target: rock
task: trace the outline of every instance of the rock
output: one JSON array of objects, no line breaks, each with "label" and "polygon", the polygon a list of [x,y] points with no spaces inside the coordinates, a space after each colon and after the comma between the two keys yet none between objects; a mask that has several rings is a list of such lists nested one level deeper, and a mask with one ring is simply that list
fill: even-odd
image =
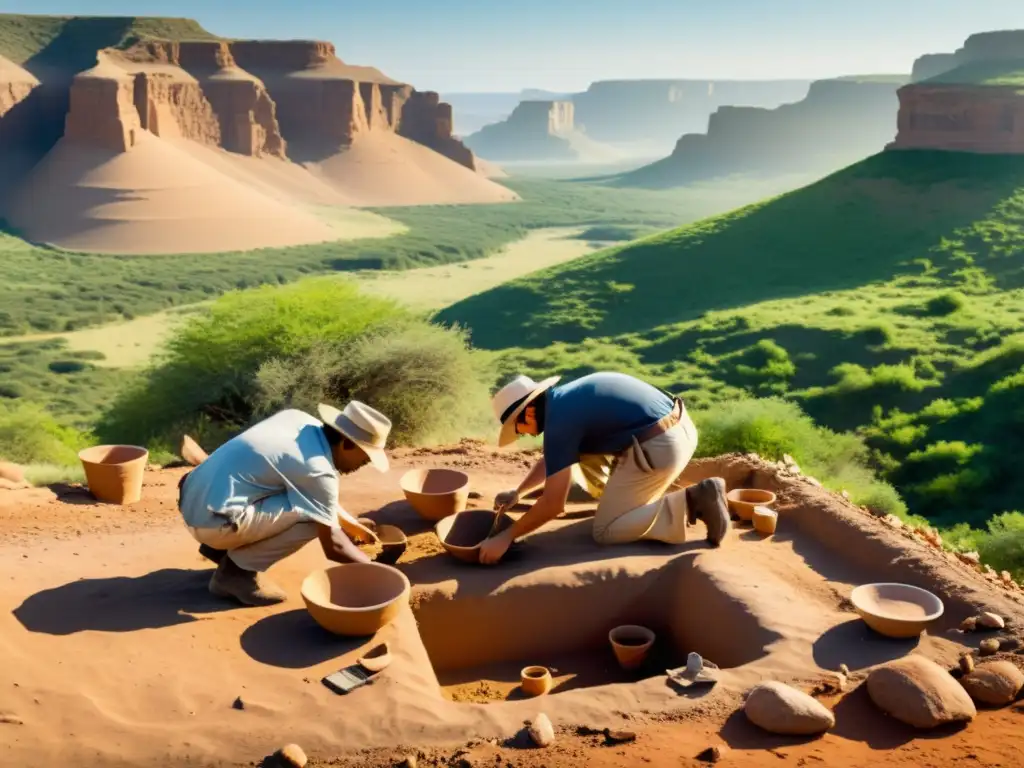
[{"label": "rock", "polygon": [[308,761],[307,757],[303,750],[296,744],[292,743],[284,746],[275,752],[273,756],[277,765],[281,768],[304,768]]},{"label": "rock", "polygon": [[710,746],[697,755],[695,759],[711,763],[716,763],[720,761],[724,755],[725,748],[718,746]]},{"label": "rock", "polygon": [[965,632],[972,632],[977,629],[978,617],[974,616],[966,618],[962,621],[960,625],[960,629]]},{"label": "rock", "polygon": [[843,675],[844,677],[848,678],[851,673],[849,667],[844,663],[839,664],[839,673]]},{"label": "rock", "polygon": [[474,500],[479,500],[483,498],[482,494],[477,491],[470,491],[468,494],[468,498]]},{"label": "rock", "polygon": [[553,727],[547,715],[541,712],[528,726],[528,733],[535,744],[540,747],[546,747],[553,743],[555,738]]},{"label": "rock", "polygon": [[418,757],[415,755],[407,755],[402,764],[403,768],[418,768]]},{"label": "rock", "polygon": [[237,710],[245,710],[245,704],[240,696],[233,701],[232,707]]},{"label": "rock", "polygon": [[973,699],[980,703],[993,706],[1003,706],[1014,701],[1024,686],[1024,674],[1013,663],[1006,661],[997,661],[980,665],[970,674],[966,676],[960,681],[964,688]]},{"label": "rock", "polygon": [[811,735],[825,732],[835,725],[835,718],[832,712],[810,696],[780,682],[770,681],[755,686],[748,694],[744,707],[744,712],[748,719],[760,728],[772,733],[786,735]]},{"label": "rock", "polygon": [[605,729],[604,734],[607,745],[613,745],[632,742],[636,740],[636,732],[625,730],[617,730]]},{"label": "rock", "polygon": [[984,612],[977,617],[977,621],[979,626],[989,629],[1003,629],[1005,626],[1005,620],[1000,616],[990,612]]},{"label": "rock", "polygon": [[1014,637],[1005,637],[999,639],[999,650],[1003,652],[1014,651],[1020,649],[1022,645],[1021,639]]},{"label": "rock", "polygon": [[972,551],[972,552],[961,553],[957,554],[961,561],[969,565],[976,566],[980,565],[980,554],[977,552]]},{"label": "rock", "polygon": [[977,711],[973,702],[959,683],[943,669],[929,659],[919,656],[910,656],[875,669],[869,674],[866,683],[868,694],[875,705],[891,716],[907,724],[918,728],[927,729],[949,723],[970,721],[976,716]]},{"label": "rock", "polygon": [[11,713],[0,713],[0,724],[15,725],[24,725],[23,721],[17,716]]},{"label": "rock", "polygon": [[1000,572],[1000,577],[1003,582],[1008,585],[1013,584],[1013,578],[1009,571],[1004,570]]},{"label": "rock", "polygon": [[848,491],[844,489],[840,491],[840,495],[846,500],[850,500],[850,495]]},{"label": "rock", "polygon": [[891,514],[889,514],[882,518],[883,522],[891,527],[898,529],[902,529],[904,526],[903,522],[897,517]]},{"label": "rock", "polygon": [[965,675],[969,674],[974,670],[975,666],[973,657],[969,654],[963,654],[959,660],[959,668]]},{"label": "rock", "polygon": [[1000,646],[1000,641],[995,638],[990,638],[982,641],[979,648],[981,655],[986,656],[992,655],[999,652]]}]

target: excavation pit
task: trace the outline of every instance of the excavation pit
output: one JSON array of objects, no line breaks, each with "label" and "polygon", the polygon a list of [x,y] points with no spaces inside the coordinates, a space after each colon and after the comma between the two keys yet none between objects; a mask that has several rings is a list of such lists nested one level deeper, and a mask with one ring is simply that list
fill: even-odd
[{"label": "excavation pit", "polygon": [[[699,565],[695,551],[672,558],[648,558],[648,562],[628,567],[616,559],[578,564],[574,568],[550,567],[516,577],[485,593],[421,589],[412,599],[419,632],[445,699],[458,702],[493,703],[529,698],[520,688],[522,669],[531,666],[548,667],[553,678],[549,697],[574,690],[640,682],[685,665],[689,653],[695,651],[725,670],[763,658],[768,645],[777,637]],[[639,625],[655,632],[655,641],[642,664],[636,669],[622,669],[609,640],[610,631],[622,625]]]}]

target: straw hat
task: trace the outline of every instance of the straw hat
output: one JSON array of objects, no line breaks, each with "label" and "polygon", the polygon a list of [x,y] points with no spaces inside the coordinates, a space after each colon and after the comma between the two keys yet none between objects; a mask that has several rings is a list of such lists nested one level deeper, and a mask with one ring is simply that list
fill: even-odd
[{"label": "straw hat", "polygon": [[492,397],[492,405],[496,418],[503,424],[499,435],[498,446],[504,446],[516,441],[515,422],[529,404],[560,380],[559,376],[550,377],[539,383],[527,376],[520,375],[502,388]]},{"label": "straw hat", "polygon": [[341,412],[335,407],[322,403],[318,405],[319,416],[326,425],[335,429],[362,449],[366,453],[374,467],[383,473],[389,470],[389,461],[384,449],[387,437],[392,425],[391,421],[382,413],[359,401],[350,401]]}]

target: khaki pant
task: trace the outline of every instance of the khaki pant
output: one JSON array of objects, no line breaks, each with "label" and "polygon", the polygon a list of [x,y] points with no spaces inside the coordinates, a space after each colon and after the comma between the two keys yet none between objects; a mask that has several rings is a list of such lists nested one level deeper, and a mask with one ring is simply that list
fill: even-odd
[{"label": "khaki pant", "polygon": [[233,525],[222,517],[210,514],[209,519],[199,526],[189,526],[189,531],[198,542],[214,548],[228,551],[228,555],[234,563],[244,570],[262,572],[271,567],[275,563],[293,554],[318,535],[317,524],[293,511],[285,493],[265,498],[247,508]]},{"label": "khaki pant", "polygon": [[664,433],[642,444],[636,441],[620,455],[584,455],[574,470],[577,481],[593,496],[600,499],[593,523],[593,538],[600,544],[631,543],[645,538],[676,544],[686,541],[687,502],[684,489],[666,493],[690,460],[696,450],[698,438],[695,426],[684,409],[679,423]]}]

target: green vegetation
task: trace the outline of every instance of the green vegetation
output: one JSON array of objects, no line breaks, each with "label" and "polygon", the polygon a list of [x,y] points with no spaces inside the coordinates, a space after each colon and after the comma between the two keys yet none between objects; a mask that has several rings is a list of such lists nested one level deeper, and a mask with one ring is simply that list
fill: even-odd
[{"label": "green vegetation", "polygon": [[46,464],[60,466],[68,466],[77,462],[77,452],[90,444],[84,434],[72,428],[61,425],[38,405],[26,403],[10,403],[0,400],[0,454],[6,460],[21,464]]},{"label": "green vegetation", "polygon": [[852,75],[840,76],[832,79],[841,81],[867,83],[888,83],[900,84],[909,83],[911,78],[910,74],[866,74],[864,75]]},{"label": "green vegetation", "polygon": [[966,64],[923,81],[927,84],[939,84],[1024,87],[1024,59],[1004,59],[1000,60],[979,61]]},{"label": "green vegetation", "polygon": [[292,405],[309,409],[322,399],[341,402],[353,397],[387,410],[394,424],[395,439],[407,443],[454,437],[451,429],[466,422],[487,403],[487,392],[461,333],[429,324],[389,300],[362,295],[352,282],[325,277],[283,287],[268,286],[227,294],[213,303],[207,312],[197,313],[172,335],[164,355],[117,398],[95,428],[100,440],[150,445],[155,451],[175,446],[183,433],[188,431],[210,450],[268,412]]},{"label": "green vegetation", "polygon": [[[698,412],[742,399],[775,397],[798,405],[817,423],[837,432],[852,431],[868,444],[868,465],[899,491],[910,511],[944,527],[965,522],[982,531],[998,515],[1020,509],[1024,483],[1010,465],[1024,447],[1024,196],[1024,159],[917,151],[883,153],[792,193],[536,273],[449,306],[436,319],[469,327],[473,344],[492,351],[500,376],[516,373],[577,375],[608,368],[634,373],[677,392]],[[789,451],[802,465],[813,466],[806,444]]]},{"label": "green vegetation", "polygon": [[32,15],[14,14],[0,14],[0,54],[18,64],[28,64],[30,68],[35,66],[56,65],[81,69],[89,68],[96,63],[95,51],[105,48],[128,46],[140,39],[183,40],[218,39],[194,20],[182,18]]}]

